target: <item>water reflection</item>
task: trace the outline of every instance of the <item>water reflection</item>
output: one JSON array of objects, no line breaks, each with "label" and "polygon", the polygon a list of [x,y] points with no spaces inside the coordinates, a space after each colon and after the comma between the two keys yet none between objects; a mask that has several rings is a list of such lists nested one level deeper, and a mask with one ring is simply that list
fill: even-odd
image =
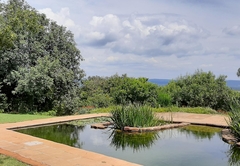
[{"label": "water reflection", "polygon": [[240,164],[240,148],[236,146],[232,145],[231,144],[230,149],[227,153],[229,159],[228,162],[229,160],[229,165],[234,166],[239,166]]},{"label": "water reflection", "polygon": [[115,150],[121,150],[123,151],[128,147],[134,150],[133,151],[133,152],[137,152],[145,149],[149,149],[154,143],[156,141],[159,139],[159,136],[157,132],[138,133],[129,133],[113,130],[109,138],[111,139],[110,147],[111,146],[115,148]]},{"label": "water reflection", "polygon": [[60,125],[46,126],[28,129],[22,129],[17,131],[26,134],[31,135],[45,139],[60,143],[66,144],[70,146],[74,146],[80,148],[82,147],[83,143],[82,141],[81,143],[79,136],[79,132],[81,132],[84,130],[85,126],[77,126],[65,124],[62,124]]},{"label": "water reflection", "polygon": [[215,134],[219,134],[219,136],[222,129],[221,128],[211,127],[202,126],[196,125],[191,125],[189,126],[185,126],[187,127],[180,128],[180,131],[185,133],[190,136],[191,135],[192,135],[197,139],[207,139],[211,140]]}]

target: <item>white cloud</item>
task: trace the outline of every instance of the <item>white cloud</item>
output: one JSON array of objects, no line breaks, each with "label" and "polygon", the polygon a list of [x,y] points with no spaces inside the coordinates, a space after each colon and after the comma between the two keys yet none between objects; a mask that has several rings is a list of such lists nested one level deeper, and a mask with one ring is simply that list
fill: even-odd
[{"label": "white cloud", "polygon": [[[90,22],[90,27],[83,36],[82,42],[90,46],[99,47],[104,47],[110,49],[114,52],[126,53],[130,53],[139,55],[150,56],[161,56],[170,55],[187,56],[196,52],[196,50],[201,49],[201,44],[199,40],[208,36],[208,32],[206,30],[184,20],[178,20],[177,17],[174,21],[170,22],[166,20],[161,20],[161,17],[136,17],[122,18],[112,14],[109,14],[102,17],[94,16]],[[147,25],[150,21],[152,25]]]},{"label": "white cloud", "polygon": [[68,1],[47,0],[41,1],[30,1],[31,5],[47,15],[51,19],[57,21],[58,24],[65,26],[74,33],[78,46],[85,60],[81,65],[88,76],[95,75],[108,76],[117,73],[122,74],[126,73],[130,76],[138,77],[143,76],[151,78],[175,78],[181,74],[192,73],[197,69],[209,70],[217,74],[227,74],[229,79],[237,79],[236,72],[239,66],[240,53],[239,44],[240,27],[239,22],[239,10],[240,4],[237,0],[231,1],[217,0],[211,1],[205,0],[201,1],[179,0],[170,1],[168,0],[159,1],[153,0],[134,0],[125,2],[108,0],[96,1],[72,0],[70,4]]}]

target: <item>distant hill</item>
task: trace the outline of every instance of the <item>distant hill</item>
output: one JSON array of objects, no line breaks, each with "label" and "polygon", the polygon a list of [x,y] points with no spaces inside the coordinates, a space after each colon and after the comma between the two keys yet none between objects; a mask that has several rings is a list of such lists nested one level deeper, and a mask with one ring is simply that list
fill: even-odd
[{"label": "distant hill", "polygon": [[237,80],[228,80],[226,81],[228,86],[233,89],[235,90],[239,90],[240,92],[240,79],[239,81]]},{"label": "distant hill", "polygon": [[[229,86],[231,89],[238,90],[240,91],[240,80],[226,80],[227,86]],[[170,80],[171,79],[149,79],[149,82],[151,82],[160,86],[164,86],[167,85]]]},{"label": "distant hill", "polygon": [[164,86],[167,85],[170,80],[171,79],[149,79],[148,81],[152,83],[156,84],[160,86]]}]

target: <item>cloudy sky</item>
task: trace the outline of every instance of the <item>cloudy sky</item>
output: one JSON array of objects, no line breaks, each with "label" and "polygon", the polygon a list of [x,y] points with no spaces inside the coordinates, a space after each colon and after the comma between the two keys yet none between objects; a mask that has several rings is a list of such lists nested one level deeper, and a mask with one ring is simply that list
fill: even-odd
[{"label": "cloudy sky", "polygon": [[26,0],[29,4],[40,12],[45,13],[47,17],[66,27],[74,33],[77,46],[80,50],[85,60],[81,63],[81,67],[85,70],[87,76],[110,76],[117,73],[122,74],[126,73],[130,76],[134,77],[163,78],[172,79],[182,75],[194,73],[198,69],[205,71],[211,71],[217,76],[221,74],[229,76],[226,79],[239,80],[236,74],[237,70],[240,66],[240,5],[239,0],[120,0],[32,0]]}]

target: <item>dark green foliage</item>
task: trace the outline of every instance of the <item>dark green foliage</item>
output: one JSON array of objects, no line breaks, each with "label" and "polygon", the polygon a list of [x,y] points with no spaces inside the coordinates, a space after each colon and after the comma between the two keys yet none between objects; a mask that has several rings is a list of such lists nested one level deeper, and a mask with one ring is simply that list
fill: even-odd
[{"label": "dark green foliage", "polygon": [[81,88],[81,94],[80,92],[81,102],[82,106],[93,106],[97,108],[106,107],[107,107],[113,104],[113,100],[110,96],[109,92],[108,82],[108,78],[101,77],[97,76],[92,76],[94,77],[88,77],[87,79],[83,80],[83,84]]},{"label": "dark green foliage", "polygon": [[87,104],[93,106],[97,108],[107,107],[111,105],[112,105],[112,103],[113,99],[109,96],[109,94],[101,92],[97,93],[99,94],[96,94],[93,96],[88,97],[88,102],[91,104]]},{"label": "dark green foliage", "polygon": [[0,28],[5,33],[0,33],[0,99],[2,95],[6,99],[7,107],[3,110],[8,111],[23,112],[57,110],[59,114],[71,114],[76,108],[77,110],[79,104],[78,91],[81,79],[84,75],[83,71],[79,68],[82,58],[79,51],[76,47],[74,40],[73,34],[64,27],[60,26],[46,18],[45,14],[41,14],[31,7],[23,0],[10,0],[6,3],[0,3],[2,7],[0,13],[0,20],[1,24]]},{"label": "dark green foliage", "polygon": [[198,70],[192,75],[181,76],[175,80],[173,80],[167,85],[165,90],[170,94],[171,94],[174,103],[179,106],[196,107],[200,106],[201,107],[208,107],[212,108],[216,110],[221,109],[225,110],[229,110],[229,104],[231,101],[231,97],[237,95],[234,91],[227,87],[225,79],[226,79],[226,76],[220,76],[216,78],[214,74],[211,72],[205,72]]},{"label": "dark green foliage", "polygon": [[112,120],[114,124],[114,128],[118,129],[123,130],[125,126],[136,127],[146,127],[157,126],[165,122],[159,120],[155,115],[151,108],[151,107],[148,106],[134,105],[131,104],[127,106],[119,106],[112,110],[111,113],[111,120]]},{"label": "dark green foliage", "polygon": [[127,77],[127,75],[122,75],[122,77],[117,76],[110,78],[109,83],[113,85],[111,89],[110,88],[110,93],[113,98],[115,103],[118,104],[138,103],[143,104],[147,104],[152,106],[156,106],[157,104],[157,95],[158,86],[152,83],[148,82],[148,78],[135,78]]},{"label": "dark green foliage", "polygon": [[1,84],[0,87],[0,112],[4,112],[2,111],[7,108],[7,99],[5,94],[1,93]]}]

